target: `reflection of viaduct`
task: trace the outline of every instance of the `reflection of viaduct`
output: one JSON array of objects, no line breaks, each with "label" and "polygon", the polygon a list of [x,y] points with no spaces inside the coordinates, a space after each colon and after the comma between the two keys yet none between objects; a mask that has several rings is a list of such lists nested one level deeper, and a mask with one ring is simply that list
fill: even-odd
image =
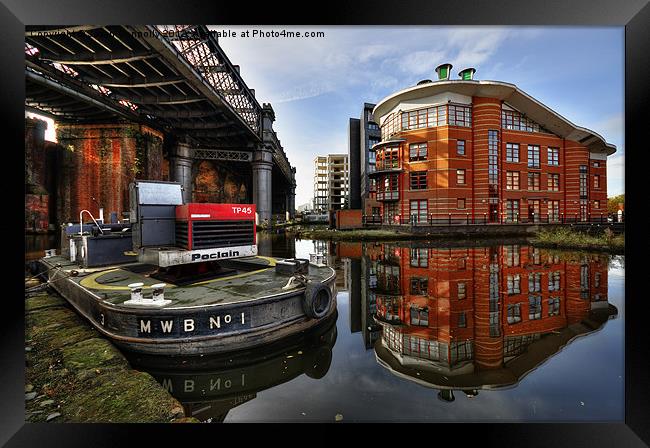
[{"label": "reflection of viaduct", "polygon": [[[440,398],[453,401],[453,389],[460,389],[473,396],[478,390],[512,386],[575,338],[596,331],[618,312],[607,300],[607,257],[591,255],[573,255],[569,259],[529,246],[510,245],[474,248],[439,248],[367,243],[363,250],[352,245],[338,247],[339,256],[360,257],[360,274],[361,285],[352,285],[351,290],[362,292],[357,314],[368,349],[373,342],[378,363],[397,375],[426,386],[441,389]],[[355,308],[354,295],[351,291],[351,309]]]},{"label": "reflection of viaduct", "polygon": [[233,65],[205,26],[78,26],[70,27],[28,26],[26,30],[26,110],[50,116],[57,125],[58,146],[43,142],[44,127],[41,121],[27,119],[26,142],[28,197],[34,211],[39,203],[47,215],[47,199],[58,203],[49,205],[50,222],[63,222],[74,219],[82,208],[96,213],[100,203],[108,213],[114,212],[119,216],[128,209],[128,183],[135,178],[178,181],[184,186],[184,201],[255,203],[261,220],[270,219],[273,214],[294,213],[295,169],[291,166],[272,126],[275,116],[270,104],[260,105],[240,75],[239,66]]}]

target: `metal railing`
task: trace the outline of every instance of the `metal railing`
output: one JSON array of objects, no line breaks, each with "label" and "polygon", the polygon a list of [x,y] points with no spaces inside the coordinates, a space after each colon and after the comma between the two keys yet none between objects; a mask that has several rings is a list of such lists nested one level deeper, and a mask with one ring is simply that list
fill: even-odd
[{"label": "metal railing", "polygon": [[362,216],[363,225],[394,225],[417,226],[428,226],[439,225],[443,226],[460,225],[518,224],[597,224],[602,225],[620,223],[624,223],[624,217],[619,221],[618,217],[612,215],[602,214],[595,215],[589,214],[581,216],[580,214],[538,214],[532,213],[524,215],[512,215],[504,213],[494,214],[490,217],[488,213],[479,214],[463,213],[450,213],[446,214],[430,214],[425,218],[420,215],[394,215],[386,216],[379,214]]}]

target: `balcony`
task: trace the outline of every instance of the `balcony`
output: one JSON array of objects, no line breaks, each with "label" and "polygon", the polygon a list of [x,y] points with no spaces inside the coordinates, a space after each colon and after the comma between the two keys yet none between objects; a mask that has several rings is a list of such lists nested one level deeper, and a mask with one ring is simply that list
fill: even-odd
[{"label": "balcony", "polygon": [[402,171],[402,169],[400,165],[399,160],[395,160],[385,163],[377,163],[374,171],[368,173],[366,174],[370,177],[376,176],[381,174],[398,173]]},{"label": "balcony", "polygon": [[376,199],[379,201],[395,201],[399,200],[399,190],[378,190],[376,194]]}]

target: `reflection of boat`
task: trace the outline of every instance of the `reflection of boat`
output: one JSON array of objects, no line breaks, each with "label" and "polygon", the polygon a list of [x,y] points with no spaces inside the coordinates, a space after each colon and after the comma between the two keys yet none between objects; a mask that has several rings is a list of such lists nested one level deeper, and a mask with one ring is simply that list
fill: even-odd
[{"label": "reflection of boat", "polygon": [[[412,243],[408,245],[375,243],[364,247],[361,262],[364,274],[361,287],[367,303],[373,305],[359,315],[372,314],[371,320],[380,330],[379,339],[373,345],[378,363],[396,375],[429,387],[440,389],[439,399],[453,402],[453,389],[461,389],[469,396],[476,396],[479,390],[514,386],[526,375],[578,337],[589,334],[601,328],[609,318],[617,317],[617,309],[607,302],[607,283],[608,261],[606,256],[577,254],[562,258],[556,252],[541,250],[531,246],[509,245],[478,247],[434,247],[429,244]],[[362,328],[371,332],[372,325],[365,324]]]},{"label": "reflection of boat", "polygon": [[62,254],[43,258],[40,262],[50,284],[101,332],[123,348],[144,353],[161,354],[204,354],[236,350],[277,340],[312,327],[322,319],[335,313],[336,277],[333,268],[296,259],[279,259],[257,255],[254,206],[243,204],[183,204],[180,183],[139,181],[131,185],[131,223],[105,224],[91,216],[94,225],[77,224],[66,227],[62,236]]},{"label": "reflection of boat", "polygon": [[223,421],[231,409],[255,398],[258,392],[289,381],[303,374],[315,379],[323,378],[328,371],[332,360],[332,350],[337,338],[336,311],[334,315],[320,322],[317,326],[306,332],[260,347],[228,354],[199,357],[164,357],[131,353],[127,353],[127,358],[133,367],[148,372],[184,406],[186,415],[195,417],[202,421]]}]

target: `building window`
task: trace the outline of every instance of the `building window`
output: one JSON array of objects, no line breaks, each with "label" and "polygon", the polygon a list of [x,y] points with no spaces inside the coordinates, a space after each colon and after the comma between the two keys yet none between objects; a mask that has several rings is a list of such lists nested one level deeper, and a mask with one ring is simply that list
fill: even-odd
[{"label": "building window", "polygon": [[458,316],[458,327],[461,328],[465,328],[466,326],[466,314],[465,312],[461,312]]},{"label": "building window", "polygon": [[520,289],[520,276],[519,274],[515,274],[513,275],[508,275],[507,278],[507,290],[509,295],[516,294],[520,294],[521,290]]},{"label": "building window", "polygon": [[428,248],[411,248],[410,251],[410,265],[413,267],[428,267]]},{"label": "building window", "polygon": [[399,168],[399,149],[396,147],[390,147],[383,150],[384,151],[379,151],[378,156],[382,163],[379,163],[380,169],[388,169]]},{"label": "building window", "polygon": [[601,274],[600,272],[596,272],[594,278],[594,286],[595,288],[599,288],[600,286],[600,282]]},{"label": "building window", "polygon": [[541,263],[541,254],[540,249],[535,247],[529,246],[529,261],[536,265],[540,265]]},{"label": "building window", "polygon": [[427,171],[414,171],[409,173],[410,177],[410,186],[411,190],[426,189],[427,187]]},{"label": "building window", "polygon": [[600,167],[600,163],[596,161],[597,162],[593,162],[593,167],[598,168]]},{"label": "building window", "polygon": [[411,325],[418,326],[428,326],[428,322],[429,312],[427,308],[422,308],[411,306],[410,311],[410,321]]},{"label": "building window", "polygon": [[457,140],[456,143],[456,151],[457,155],[465,155],[465,140]]},{"label": "building window", "polygon": [[595,189],[599,189],[600,187],[600,176],[598,175],[594,175],[594,184],[593,188]]},{"label": "building window", "polygon": [[529,320],[536,320],[541,319],[541,296],[530,295],[529,298]]},{"label": "building window", "polygon": [[531,292],[541,292],[541,273],[532,273],[530,274],[529,275],[529,284],[528,291]]},{"label": "building window", "polygon": [[512,200],[508,199],[510,200],[506,200],[506,218],[507,222],[518,222],[519,214],[519,200]]},{"label": "building window", "polygon": [[560,189],[560,175],[558,174],[548,174],[547,183],[548,181],[548,191],[559,191]]},{"label": "building window", "polygon": [[519,172],[508,171],[506,174],[506,190],[519,190],[520,186],[519,177]]},{"label": "building window", "polygon": [[458,270],[465,270],[466,268],[466,258],[464,257],[462,257],[458,259],[458,263],[457,264]]},{"label": "building window", "polygon": [[506,263],[507,267],[515,267],[520,265],[520,245],[506,245],[505,248],[505,253]]},{"label": "building window", "polygon": [[427,295],[428,287],[428,278],[412,278],[410,284],[411,288],[410,293],[413,295]]},{"label": "building window", "polygon": [[413,224],[418,223],[427,223],[427,200],[410,200],[410,211],[411,221]]},{"label": "building window", "polygon": [[586,199],[580,199],[580,220],[583,221],[587,221],[588,217],[588,200]]},{"label": "building window", "polygon": [[594,209],[599,209],[600,207],[600,201],[596,200],[594,202]]},{"label": "building window", "polygon": [[513,130],[523,131],[528,132],[547,132],[536,123],[528,118],[522,116],[519,112],[515,111],[507,110],[502,110],[502,127],[506,129]]},{"label": "building window", "polygon": [[549,221],[556,221],[556,222],[560,220],[560,201],[556,200],[551,200],[549,201],[548,202],[548,209]]},{"label": "building window", "polygon": [[459,282],[457,285],[457,295],[459,300],[465,299],[466,297],[466,284],[463,282]]},{"label": "building window", "polygon": [[587,177],[588,176],[587,171],[587,166],[580,166],[579,171],[579,191],[580,199],[587,199],[588,192]]},{"label": "building window", "polygon": [[466,207],[465,203],[465,199],[463,198],[458,198],[457,201],[457,208],[460,209],[465,209]]},{"label": "building window", "polygon": [[457,184],[461,185],[465,184],[465,169],[458,169],[456,170],[457,180]]},{"label": "building window", "polygon": [[426,160],[427,156],[427,143],[416,143],[409,145],[409,149],[410,161],[415,161]]},{"label": "building window", "polygon": [[548,165],[551,166],[559,166],[559,148],[554,148],[548,147],[547,151],[548,157]]},{"label": "building window", "polygon": [[499,155],[498,150],[499,148],[498,131],[494,130],[488,130],[488,175],[489,191],[491,196],[498,196],[497,188],[498,184],[498,161]]},{"label": "building window", "polygon": [[540,149],[539,145],[528,145],[528,168],[540,168]]},{"label": "building window", "polygon": [[553,298],[549,298],[548,303],[549,308],[548,315],[551,316],[558,316],[560,313],[560,299],[559,297],[555,297]]},{"label": "building window", "polygon": [[537,191],[541,190],[540,189],[540,173],[528,173],[528,190]]},{"label": "building window", "polygon": [[557,271],[553,272],[549,272],[548,285],[548,291],[559,291],[560,289],[561,273],[560,271]]},{"label": "building window", "polygon": [[515,143],[507,143],[506,146],[506,162],[518,163],[519,161],[519,144]]},{"label": "building window", "polygon": [[471,127],[471,106],[451,105],[450,103],[449,108],[449,125],[456,126]]},{"label": "building window", "polygon": [[521,322],[521,307],[519,303],[515,304],[511,304],[507,306],[507,320],[508,324],[512,324],[516,323]]}]

